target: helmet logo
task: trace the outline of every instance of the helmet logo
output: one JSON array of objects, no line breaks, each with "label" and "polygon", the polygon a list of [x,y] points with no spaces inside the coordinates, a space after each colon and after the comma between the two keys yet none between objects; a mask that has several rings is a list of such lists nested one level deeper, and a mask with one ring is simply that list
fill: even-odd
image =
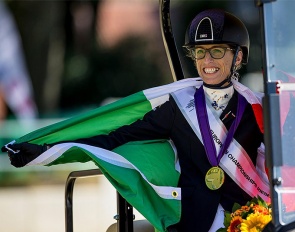
[{"label": "helmet logo", "polygon": [[214,40],[213,35],[213,31],[212,22],[210,18],[208,17],[204,17],[199,23],[196,30],[195,35],[195,42],[200,41],[210,41]]}]

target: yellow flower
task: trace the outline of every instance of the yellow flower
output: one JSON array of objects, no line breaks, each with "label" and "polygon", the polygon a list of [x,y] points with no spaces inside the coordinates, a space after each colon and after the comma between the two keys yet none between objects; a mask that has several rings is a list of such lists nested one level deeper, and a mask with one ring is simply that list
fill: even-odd
[{"label": "yellow flower", "polygon": [[261,232],[266,225],[271,221],[271,215],[255,214],[250,214],[247,218],[247,219],[242,222],[240,229],[241,232]]}]

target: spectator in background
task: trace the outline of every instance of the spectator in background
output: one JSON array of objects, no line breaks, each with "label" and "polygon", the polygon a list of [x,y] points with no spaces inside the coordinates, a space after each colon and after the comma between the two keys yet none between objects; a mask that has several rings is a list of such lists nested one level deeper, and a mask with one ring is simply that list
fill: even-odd
[{"label": "spectator in background", "polygon": [[24,60],[21,42],[14,20],[8,9],[3,1],[0,1],[0,121],[8,117],[8,108],[10,109],[17,119],[27,119],[36,118],[38,114],[36,106],[33,97],[33,93],[31,83]]}]

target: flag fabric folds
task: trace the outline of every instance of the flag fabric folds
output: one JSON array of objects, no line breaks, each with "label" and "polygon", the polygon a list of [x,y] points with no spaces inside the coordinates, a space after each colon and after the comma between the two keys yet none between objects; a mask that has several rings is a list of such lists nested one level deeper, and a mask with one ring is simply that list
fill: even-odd
[{"label": "flag fabric folds", "polygon": [[[134,207],[159,231],[165,231],[167,227],[178,222],[181,214],[181,190],[177,186],[179,175],[177,164],[177,155],[170,142],[165,140],[156,140],[152,141],[146,141],[134,142],[123,145],[111,151],[83,144],[75,143],[62,143],[54,146],[26,165],[28,166],[35,165],[49,166],[77,162],[85,162],[92,161],[98,166],[110,182],[122,196]],[[135,121],[142,118],[147,112],[167,101],[171,92],[190,86],[200,86],[202,83],[200,78],[190,78],[169,84],[145,90],[134,94],[115,102],[77,116],[37,130],[13,141],[18,143],[23,142],[29,142],[35,144],[49,144],[64,141],[72,141],[81,138],[91,137],[100,134],[107,134],[111,131],[121,126],[130,124]]]}]

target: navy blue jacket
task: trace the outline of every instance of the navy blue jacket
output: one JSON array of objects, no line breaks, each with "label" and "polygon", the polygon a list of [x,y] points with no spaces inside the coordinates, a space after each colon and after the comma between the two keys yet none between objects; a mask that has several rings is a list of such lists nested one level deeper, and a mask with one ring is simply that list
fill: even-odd
[{"label": "navy blue jacket", "polygon": [[[178,185],[182,190],[182,212],[181,221],[175,226],[179,232],[187,232],[192,231],[207,232],[210,228],[215,216],[219,202],[225,210],[231,211],[234,203],[236,202],[242,205],[252,198],[245,192],[226,174],[225,181],[222,187],[217,190],[212,190],[208,189],[205,183],[205,174],[210,169],[211,165],[208,160],[203,146],[186,120],[172,97],[167,102],[146,114],[142,120],[139,120],[130,125],[122,127],[112,132],[108,135],[101,135],[85,139],[81,139],[77,141],[83,143],[104,148],[110,150],[118,146],[131,141],[159,139],[172,139],[177,149],[178,153],[181,170],[180,180]],[[240,123],[235,133],[234,137],[242,146],[246,150],[254,165],[256,164],[257,150],[263,140],[263,136],[257,124],[251,105],[248,104],[243,115]],[[238,94],[235,90],[234,94],[220,118],[230,111],[236,116]],[[228,116],[223,122],[228,130],[234,118]]]}]

